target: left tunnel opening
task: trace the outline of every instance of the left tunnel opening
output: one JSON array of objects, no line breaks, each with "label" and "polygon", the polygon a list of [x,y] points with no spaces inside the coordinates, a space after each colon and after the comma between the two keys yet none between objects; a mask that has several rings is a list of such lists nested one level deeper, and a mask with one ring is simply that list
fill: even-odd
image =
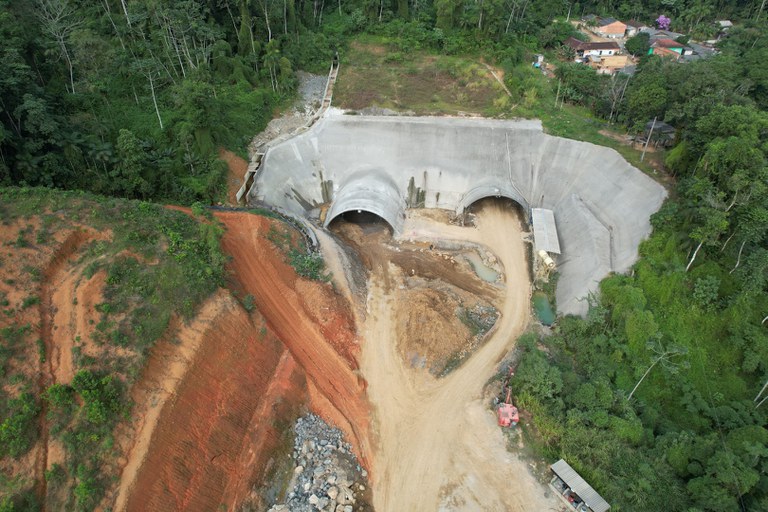
[{"label": "left tunnel opening", "polygon": [[391,237],[394,231],[393,228],[384,218],[377,214],[363,209],[356,209],[347,211],[341,213],[331,220],[328,226],[331,231],[337,234],[341,234],[344,231],[348,230],[348,225],[355,225],[359,227],[363,235],[381,234],[385,234]]}]

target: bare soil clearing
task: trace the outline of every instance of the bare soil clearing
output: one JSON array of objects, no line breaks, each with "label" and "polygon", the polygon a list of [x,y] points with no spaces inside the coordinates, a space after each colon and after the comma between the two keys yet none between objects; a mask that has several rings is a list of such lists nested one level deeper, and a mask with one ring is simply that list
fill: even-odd
[{"label": "bare soil clearing", "polygon": [[[394,243],[387,225],[378,222],[359,224],[341,221],[334,223],[333,229],[348,246],[352,247],[368,271],[385,277],[384,286],[392,296],[396,305],[394,328],[396,332],[397,350],[410,367],[427,369],[434,375],[439,375],[456,365],[458,361],[478,345],[484,332],[493,324],[502,296],[501,287],[484,281],[477,276],[461,254],[466,250],[457,246],[447,249],[426,242],[403,240]],[[484,320],[485,326],[481,327],[475,320]],[[397,272],[387,270],[391,265],[397,268]],[[389,278],[397,275],[394,286]],[[361,215],[347,215],[352,220]]]},{"label": "bare soil clearing", "polygon": [[397,351],[396,328],[397,300],[391,285],[401,282],[402,276],[396,268],[380,266],[374,270],[368,295],[362,365],[375,415],[374,432],[377,441],[375,455],[374,505],[378,511],[413,510],[546,510],[557,507],[557,501],[529,472],[525,463],[506,452],[502,434],[481,395],[485,382],[494,374],[496,365],[528,323],[530,287],[520,224],[513,212],[491,204],[478,213],[477,228],[467,228],[437,223],[416,211],[406,221],[403,238],[417,240],[463,240],[485,246],[497,256],[507,273],[506,288],[500,317],[486,343],[459,368],[443,379],[437,379],[426,372],[409,368]]},{"label": "bare soil clearing", "polygon": [[[367,466],[370,459],[368,405],[364,392],[365,384],[356,371],[355,348],[340,349],[339,342],[351,343],[357,337],[350,309],[335,307],[344,304],[335,296],[336,303],[328,300],[335,297],[330,290],[319,292],[320,303],[304,297],[299,291],[298,278],[293,270],[275,253],[275,249],[265,240],[269,227],[269,220],[262,217],[232,212],[218,212],[217,217],[228,228],[223,240],[224,251],[235,256],[231,264],[235,277],[242,285],[244,290],[253,295],[257,309],[265,318],[269,327],[285,345],[307,376],[312,408],[344,432],[362,463]],[[318,326],[317,317],[322,320]]]},{"label": "bare soil clearing", "polygon": [[231,151],[221,148],[219,150],[219,158],[225,162],[228,170],[226,179],[227,191],[227,204],[233,205],[237,205],[237,199],[236,195],[243,182],[244,177],[248,168],[249,162]]}]

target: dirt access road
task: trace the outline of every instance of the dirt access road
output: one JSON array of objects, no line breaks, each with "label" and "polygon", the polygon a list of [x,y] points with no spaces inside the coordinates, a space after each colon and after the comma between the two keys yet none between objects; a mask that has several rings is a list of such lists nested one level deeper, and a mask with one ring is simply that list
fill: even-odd
[{"label": "dirt access road", "polygon": [[376,441],[373,472],[374,506],[380,512],[411,510],[429,511],[442,510],[492,511],[517,510],[558,510],[558,503],[530,473],[525,463],[506,451],[503,434],[495,424],[495,417],[481,398],[483,386],[495,371],[497,364],[528,323],[530,287],[520,224],[513,210],[492,204],[478,212],[476,228],[452,226],[439,223],[416,211],[406,221],[403,238],[418,240],[452,240],[473,242],[485,246],[499,258],[506,272],[506,291],[500,317],[486,344],[458,369],[443,379],[436,379],[425,371],[408,368],[398,352],[393,321],[394,305],[389,290],[395,287],[401,277],[393,266],[374,268],[368,295],[362,363],[363,373],[368,382],[369,397],[374,408],[374,437]]}]

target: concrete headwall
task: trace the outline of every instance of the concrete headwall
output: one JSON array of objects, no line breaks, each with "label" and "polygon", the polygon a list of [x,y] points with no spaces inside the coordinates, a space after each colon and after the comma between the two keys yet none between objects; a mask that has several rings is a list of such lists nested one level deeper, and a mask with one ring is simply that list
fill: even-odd
[{"label": "concrete headwall", "polygon": [[331,113],[316,123],[309,131],[269,149],[248,197],[272,204],[317,221],[322,204],[331,204],[324,223],[347,211],[365,210],[383,217],[399,235],[407,207],[444,208],[460,213],[472,203],[484,197],[504,196],[519,202],[525,211],[536,206],[554,210],[563,252],[558,262],[560,277],[557,293],[558,309],[561,313],[584,314],[587,309],[586,296],[609,271],[624,272],[636,261],[638,243],[650,233],[649,216],[659,208],[666,195],[664,188],[626,162],[612,149],[544,134],[539,121],[508,121],[479,119],[349,116]]}]

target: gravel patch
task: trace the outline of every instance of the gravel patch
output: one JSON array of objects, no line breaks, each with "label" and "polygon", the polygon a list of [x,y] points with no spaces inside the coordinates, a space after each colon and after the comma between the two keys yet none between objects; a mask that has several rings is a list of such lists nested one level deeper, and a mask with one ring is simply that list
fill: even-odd
[{"label": "gravel patch", "polygon": [[327,76],[298,71],[297,76],[299,80],[299,97],[293,106],[281,116],[270,121],[265,130],[256,135],[249,146],[249,153],[252,158],[255,153],[263,153],[271,143],[282,140],[306,124],[315,113],[320,108],[327,81]]},{"label": "gravel patch", "polygon": [[343,440],[342,432],[330,426],[313,413],[298,419],[294,427],[295,433],[294,449],[292,456],[295,462],[294,473],[288,488],[288,493],[283,503],[272,506],[268,512],[353,512],[370,510],[366,480],[367,472],[359,465],[350,445]]}]

